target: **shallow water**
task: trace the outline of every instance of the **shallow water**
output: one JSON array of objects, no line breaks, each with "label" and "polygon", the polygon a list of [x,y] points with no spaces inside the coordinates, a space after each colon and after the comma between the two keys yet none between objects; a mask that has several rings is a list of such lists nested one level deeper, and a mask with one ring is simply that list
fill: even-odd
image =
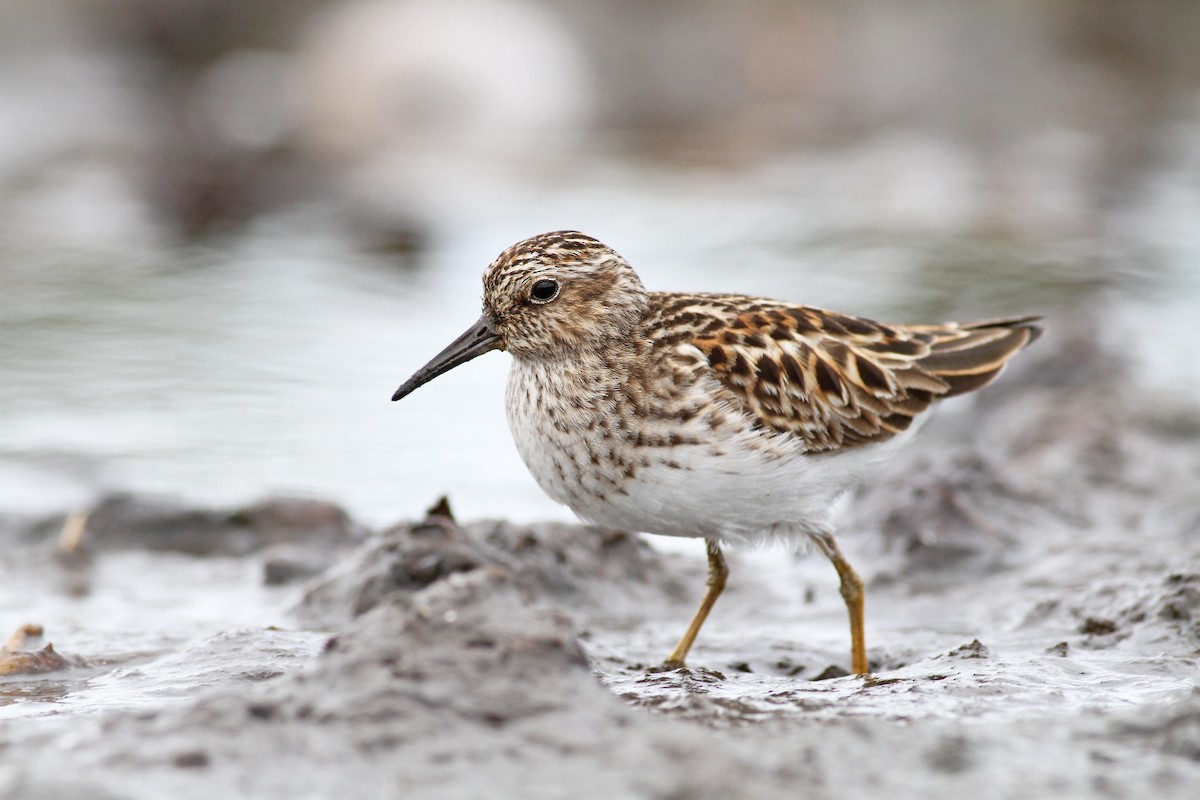
[{"label": "shallow water", "polygon": [[203,688],[270,678],[309,661],[328,637],[319,633],[273,629],[279,625],[294,627],[285,611],[297,600],[299,590],[263,586],[262,567],[255,559],[216,557],[203,558],[141,551],[106,552],[85,564],[66,564],[58,559],[33,557],[27,551],[0,559],[4,580],[0,598],[0,618],[42,624],[46,636],[73,665],[69,670],[37,676],[18,675],[0,679],[0,718],[93,714],[120,709],[154,709],[185,701]]}]

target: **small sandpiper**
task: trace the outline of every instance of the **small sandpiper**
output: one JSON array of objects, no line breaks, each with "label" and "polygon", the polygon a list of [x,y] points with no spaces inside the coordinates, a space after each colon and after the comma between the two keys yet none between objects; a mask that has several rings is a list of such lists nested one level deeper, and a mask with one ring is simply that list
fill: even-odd
[{"label": "small sandpiper", "polygon": [[739,295],[649,292],[624,257],[595,239],[573,230],[527,238],[502,252],[485,271],[482,318],[411,377],[392,396],[396,401],[443,373],[489,351],[506,350],[514,356],[506,391],[507,418],[519,453],[543,491],[587,522],[625,530],[705,539],[708,559],[707,591],[693,619],[663,666],[680,668],[729,574],[720,544],[786,539],[813,544],[835,565],[850,619],[852,672],[868,673],[864,633],[864,585],[838,548],[829,519],[832,502],[901,441],[915,419],[936,400],[973,391],[995,379],[1010,358],[1038,337],[1037,316],[927,325],[893,325],[796,304]]}]

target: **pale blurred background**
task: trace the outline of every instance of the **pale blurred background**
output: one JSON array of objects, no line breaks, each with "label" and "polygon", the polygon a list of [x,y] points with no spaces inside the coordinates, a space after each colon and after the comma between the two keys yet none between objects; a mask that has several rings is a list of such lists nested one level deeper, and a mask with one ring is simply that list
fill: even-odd
[{"label": "pale blurred background", "polygon": [[1200,395],[1200,64],[1200,4],[925,0],[921,2],[472,0],[0,0],[0,513],[80,508],[107,490],[163,491],[199,503],[237,503],[278,491],[330,497],[372,524],[417,515],[445,491],[461,517],[570,518],[541,495],[512,449],[502,410],[507,355],[492,354],[391,405],[387,398],[401,381],[477,317],[482,269],[507,244],[547,229],[582,228],[626,254],[651,288],[754,292],[902,322],[1043,312],[1053,332],[1087,330],[1130,358],[1148,398]]}]

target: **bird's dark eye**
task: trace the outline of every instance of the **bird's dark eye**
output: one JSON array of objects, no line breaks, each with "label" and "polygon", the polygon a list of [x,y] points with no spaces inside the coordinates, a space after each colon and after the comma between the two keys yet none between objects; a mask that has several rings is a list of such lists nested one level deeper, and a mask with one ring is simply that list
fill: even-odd
[{"label": "bird's dark eye", "polygon": [[541,279],[534,283],[530,291],[530,296],[532,300],[543,303],[547,302],[555,298],[559,291],[559,285],[557,281],[549,279]]}]

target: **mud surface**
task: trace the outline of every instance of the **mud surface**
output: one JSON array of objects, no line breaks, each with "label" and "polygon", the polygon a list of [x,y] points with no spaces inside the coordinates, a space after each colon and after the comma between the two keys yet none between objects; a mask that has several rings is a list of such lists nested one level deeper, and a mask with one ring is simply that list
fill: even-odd
[{"label": "mud surface", "polygon": [[[703,552],[665,552],[626,534],[581,526],[454,522],[444,506],[424,520],[367,535],[330,506],[264,505],[251,512],[179,512],[138,497],[105,502],[90,515],[105,525],[72,533],[69,519],[3,518],[5,627],[40,621],[68,663],[57,673],[0,680],[0,797],[573,797],[577,798],[880,797],[1193,797],[1200,782],[1200,559],[1200,417],[1192,406],[1141,398],[1116,359],[1093,349],[1087,333],[1051,337],[1039,353],[973,402],[948,407],[925,427],[918,441],[843,504],[843,547],[868,581],[868,649],[875,675],[834,677],[848,665],[848,634],[832,568],[820,559],[773,551],[730,554],[731,578],[684,671],[651,672],[681,631],[703,587]],[[282,552],[320,575],[275,581],[269,568]]]}]

